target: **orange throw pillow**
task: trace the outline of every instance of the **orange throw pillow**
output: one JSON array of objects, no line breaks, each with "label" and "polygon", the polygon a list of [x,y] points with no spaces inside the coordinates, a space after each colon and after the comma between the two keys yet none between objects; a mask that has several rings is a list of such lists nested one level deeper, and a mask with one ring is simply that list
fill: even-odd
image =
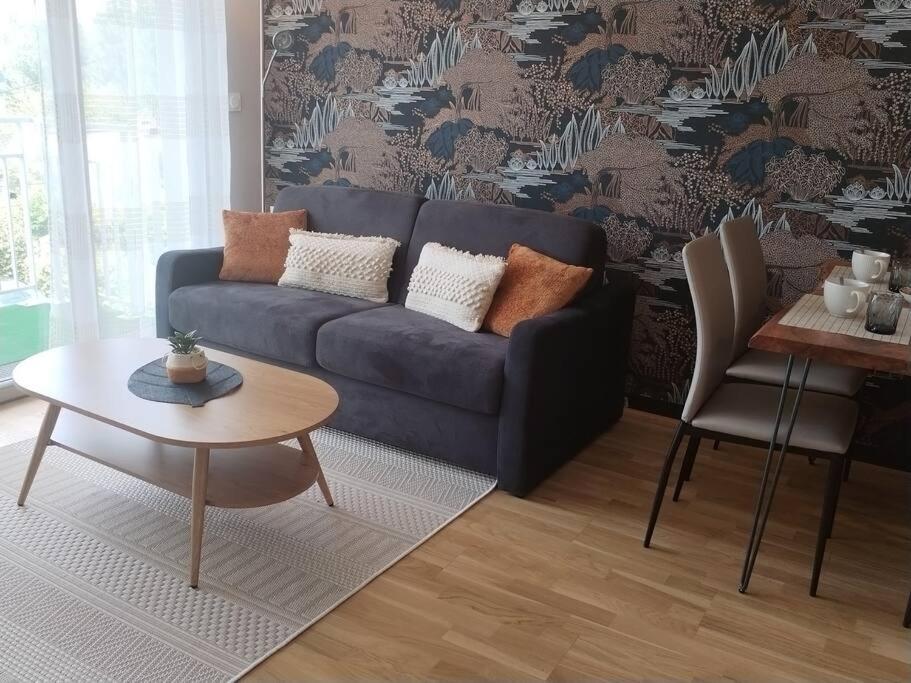
[{"label": "orange throw pillow", "polygon": [[294,229],[307,230],[307,210],[302,210],[268,213],[244,212],[225,210],[223,216],[225,238],[224,259],[219,278],[223,280],[277,283],[284,271],[285,260],[289,249],[289,230]]},{"label": "orange throw pillow", "polygon": [[484,321],[483,328],[499,335],[508,337],[519,322],[544,315],[558,310],[569,304],[586,285],[593,272],[591,268],[569,265],[521,245],[513,243],[508,254],[506,269]]}]

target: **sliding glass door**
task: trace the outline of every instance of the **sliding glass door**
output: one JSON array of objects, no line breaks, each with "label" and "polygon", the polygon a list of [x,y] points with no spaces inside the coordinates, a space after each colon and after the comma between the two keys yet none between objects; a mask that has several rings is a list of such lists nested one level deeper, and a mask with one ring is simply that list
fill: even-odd
[{"label": "sliding glass door", "polygon": [[168,249],[208,246],[221,241],[220,211],[228,207],[229,157],[226,56],[223,0],[25,0],[4,6],[4,22],[0,24],[0,350],[0,384],[17,361],[51,345],[101,337],[153,334],[155,262]]},{"label": "sliding glass door", "polygon": [[39,16],[33,3],[25,2],[6,5],[0,25],[0,385],[7,381],[16,362],[49,346],[51,337],[50,258],[46,158],[42,93],[43,89],[39,42]]}]

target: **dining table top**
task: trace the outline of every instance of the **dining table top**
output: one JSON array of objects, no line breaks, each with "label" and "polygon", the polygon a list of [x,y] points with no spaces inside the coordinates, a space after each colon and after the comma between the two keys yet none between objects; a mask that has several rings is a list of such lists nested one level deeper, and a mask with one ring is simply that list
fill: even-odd
[{"label": "dining table top", "polygon": [[[911,376],[911,345],[883,341],[783,324],[781,320],[790,311],[794,304],[784,307],[763,324],[750,340],[750,348],[791,355],[801,358],[807,358],[832,364]],[[840,260],[834,260],[821,265],[820,274],[822,283],[835,267],[851,264]],[[815,293],[822,294],[821,284]]]}]

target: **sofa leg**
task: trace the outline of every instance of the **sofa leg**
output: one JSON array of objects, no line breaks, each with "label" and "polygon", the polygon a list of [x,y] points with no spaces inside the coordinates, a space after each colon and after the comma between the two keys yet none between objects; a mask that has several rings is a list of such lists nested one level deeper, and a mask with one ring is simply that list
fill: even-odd
[{"label": "sofa leg", "polygon": [[686,424],[682,421],[680,421],[669,448],[667,452],[664,464],[660,474],[653,502],[647,529],[643,544],[645,548],[649,547],[658,516],[665,491],[676,454],[686,430]]}]

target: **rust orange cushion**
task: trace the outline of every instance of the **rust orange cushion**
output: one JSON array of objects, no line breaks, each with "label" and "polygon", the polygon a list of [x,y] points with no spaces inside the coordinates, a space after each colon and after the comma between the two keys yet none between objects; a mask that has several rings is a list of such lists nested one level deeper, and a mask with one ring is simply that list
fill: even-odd
[{"label": "rust orange cushion", "polygon": [[508,255],[506,269],[484,321],[483,328],[500,335],[508,337],[519,322],[544,315],[558,310],[569,304],[586,285],[593,272],[591,268],[569,265],[519,244],[512,244]]},{"label": "rust orange cushion", "polygon": [[307,230],[307,210],[301,210],[270,213],[245,212],[225,210],[223,216],[225,239],[224,258],[219,278],[225,280],[277,283],[283,272],[285,261],[289,248],[289,230],[294,229]]}]

